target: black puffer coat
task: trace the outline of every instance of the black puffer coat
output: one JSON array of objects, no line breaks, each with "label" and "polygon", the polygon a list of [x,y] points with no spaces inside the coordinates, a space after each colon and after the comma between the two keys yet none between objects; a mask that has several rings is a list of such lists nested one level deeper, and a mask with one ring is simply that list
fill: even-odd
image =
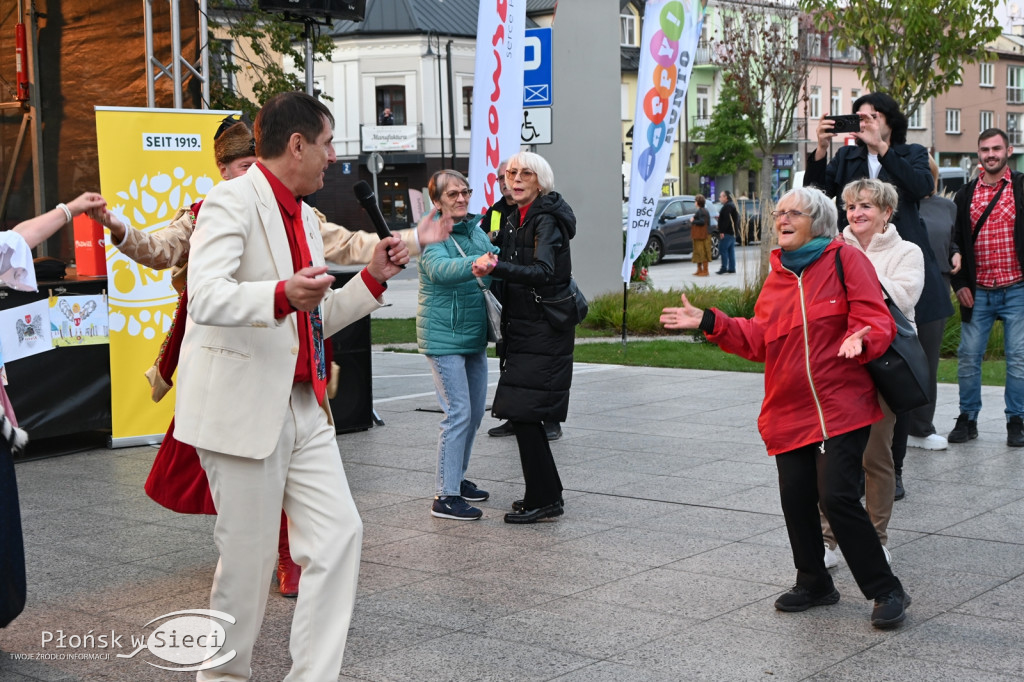
[{"label": "black puffer coat", "polygon": [[565,421],[573,370],[574,328],[558,331],[548,323],[534,293],[542,298],[553,298],[566,289],[572,273],[570,242],[576,232],[576,219],[571,209],[558,193],[552,192],[537,198],[529,208],[522,225],[519,224],[519,210],[512,211],[507,218],[507,230],[503,230],[499,262],[491,274],[498,282],[498,295],[503,305],[502,324],[504,339],[498,350],[501,361],[501,374],[492,407],[494,417],[526,422]]}]

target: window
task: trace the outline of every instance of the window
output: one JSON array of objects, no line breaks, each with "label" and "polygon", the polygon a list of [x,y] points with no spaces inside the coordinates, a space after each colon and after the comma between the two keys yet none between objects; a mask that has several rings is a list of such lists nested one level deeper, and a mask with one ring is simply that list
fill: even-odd
[{"label": "window", "polygon": [[994,87],[994,63],[982,63],[978,66],[980,67],[979,80],[979,85],[982,87]]},{"label": "window", "polygon": [[376,87],[376,111],[378,118],[385,108],[391,109],[393,117],[393,123],[396,125],[406,125],[406,110],[405,87],[401,85],[385,85]]},{"label": "window", "polygon": [[822,50],[822,36],[818,33],[808,33],[806,36],[806,49],[808,58],[816,58],[821,56]]},{"label": "window", "polygon": [[820,118],[821,94],[821,88],[818,86],[812,86],[810,90],[808,106],[808,117],[812,119],[816,119]]},{"label": "window", "polygon": [[1021,145],[1024,134],[1024,126],[1022,126],[1022,114],[1014,113],[1007,113],[1007,132],[1010,145],[1017,146]]},{"label": "window", "polygon": [[233,40],[211,39],[209,52],[210,64],[211,84],[219,84],[223,92],[234,92],[235,86],[234,73],[236,69],[233,58]]},{"label": "window", "polygon": [[1024,67],[1009,66],[1007,76],[1007,103],[1014,104],[1024,103]]},{"label": "window", "polygon": [[920,108],[917,108],[913,113],[908,116],[908,128],[913,129],[923,129],[924,127],[923,116]]},{"label": "window", "polygon": [[961,109],[946,109],[946,128],[945,132],[948,134],[961,134],[960,121]]},{"label": "window", "polygon": [[636,30],[636,17],[628,11],[620,15],[620,45],[625,46],[633,46],[637,45]]},{"label": "window", "polygon": [[860,98],[861,94],[860,89],[851,89],[851,113],[857,113],[853,109],[853,104],[856,100]]},{"label": "window", "polygon": [[698,86],[696,90],[696,115],[694,124],[698,126],[707,126],[710,122],[710,103],[709,88],[706,86]]},{"label": "window", "polygon": [[994,112],[983,110],[980,112],[979,129],[979,133],[990,128],[994,127]]},{"label": "window", "polygon": [[829,112],[832,115],[837,115],[841,113],[842,109],[842,92],[841,88],[832,88],[831,93],[830,109]]},{"label": "window", "polygon": [[471,130],[472,114],[472,106],[473,86],[462,87],[462,104],[463,126],[464,130]]}]

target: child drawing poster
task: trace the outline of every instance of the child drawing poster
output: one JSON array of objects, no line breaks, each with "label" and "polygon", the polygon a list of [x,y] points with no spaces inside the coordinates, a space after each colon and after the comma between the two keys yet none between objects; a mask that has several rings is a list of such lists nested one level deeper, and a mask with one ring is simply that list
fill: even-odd
[{"label": "child drawing poster", "polygon": [[109,344],[109,325],[106,295],[52,296],[48,299],[50,331],[53,347],[62,347],[101,344]]},{"label": "child drawing poster", "polygon": [[8,363],[52,349],[50,337],[49,309],[45,298],[28,304],[0,311],[0,346],[2,346],[3,362]]}]

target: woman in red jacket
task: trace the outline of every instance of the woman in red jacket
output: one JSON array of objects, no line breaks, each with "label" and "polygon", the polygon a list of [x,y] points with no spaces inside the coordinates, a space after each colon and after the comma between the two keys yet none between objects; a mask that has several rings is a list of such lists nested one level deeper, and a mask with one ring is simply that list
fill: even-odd
[{"label": "woman in red jacket", "polygon": [[[757,425],[770,455],[774,455],[778,470],[781,500],[797,572],[796,585],[774,603],[778,610],[792,612],[837,602],[840,597],[825,566],[822,533],[817,514],[819,498],[860,591],[875,602],[871,622],[877,628],[888,628],[903,622],[910,599],[887,564],[879,539],[859,498],[859,478],[871,424],[882,418],[874,385],[863,364],[885,352],[896,331],[884,301],[871,261],[854,249],[842,249],[836,240],[837,212],[831,200],[815,188],[796,188],[782,196],[773,215],[780,248],[771,254],[771,267],[751,319],[730,318],[717,309],[699,310],[682,297],[683,308],[665,308],[660,321],[669,329],[701,329],[711,341],[726,351],[765,364],[765,396]],[[846,292],[836,270],[837,248],[843,263]]]}]

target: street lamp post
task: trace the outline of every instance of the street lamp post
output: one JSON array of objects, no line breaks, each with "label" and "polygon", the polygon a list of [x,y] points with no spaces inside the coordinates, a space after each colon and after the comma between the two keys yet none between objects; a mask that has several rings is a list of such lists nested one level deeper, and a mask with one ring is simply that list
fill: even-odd
[{"label": "street lamp post", "polygon": [[[439,112],[438,133],[442,167],[446,167],[446,162],[444,142],[444,128],[443,99],[441,90],[442,86],[440,36],[434,30],[428,30],[427,35],[427,50],[423,56],[426,57],[434,56],[436,61],[437,67],[436,95],[438,102]],[[433,50],[433,45],[436,41],[437,50]]]}]

